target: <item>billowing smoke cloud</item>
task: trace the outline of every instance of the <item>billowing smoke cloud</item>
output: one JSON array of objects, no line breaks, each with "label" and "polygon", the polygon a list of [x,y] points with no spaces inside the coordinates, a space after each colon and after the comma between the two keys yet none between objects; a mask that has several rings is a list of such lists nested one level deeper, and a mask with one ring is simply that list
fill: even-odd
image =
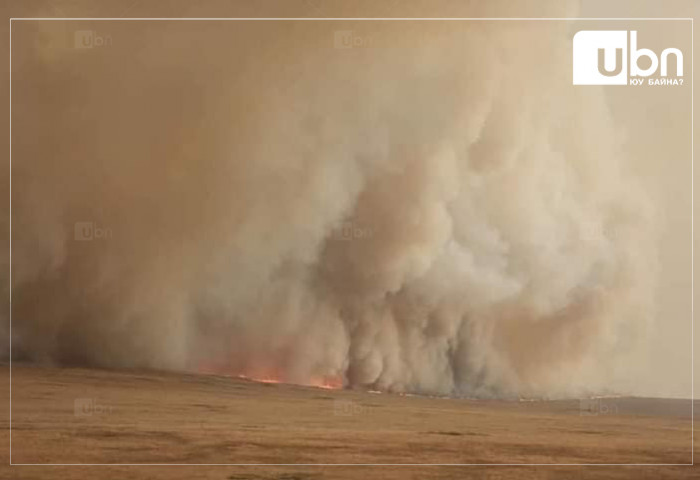
[{"label": "billowing smoke cloud", "polygon": [[[209,368],[304,383],[316,378],[340,378],[347,386],[456,395],[562,395],[610,387],[643,345],[653,306],[656,261],[653,211],[623,150],[600,89],[571,87],[570,33],[563,22],[400,22],[47,23],[16,23],[13,41],[13,349],[19,357],[66,364],[187,369]],[[92,48],[74,48],[83,31],[93,32]]]}]

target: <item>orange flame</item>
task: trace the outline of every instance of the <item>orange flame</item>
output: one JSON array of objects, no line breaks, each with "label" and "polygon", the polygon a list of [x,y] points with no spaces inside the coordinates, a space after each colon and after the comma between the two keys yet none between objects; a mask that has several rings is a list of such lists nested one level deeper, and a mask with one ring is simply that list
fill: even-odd
[{"label": "orange flame", "polygon": [[[341,375],[329,376],[313,376],[305,381],[287,381],[284,375],[274,369],[254,369],[248,372],[234,374],[231,376],[262,383],[274,384],[283,383],[289,383],[325,389],[343,389],[343,379]],[[231,375],[230,369],[214,363],[203,362],[199,364],[197,370],[201,373],[208,374]]]},{"label": "orange flame", "polygon": [[312,377],[308,383],[309,386],[313,386],[318,388],[329,389],[341,389],[343,386],[343,381],[342,377],[338,376],[325,376],[321,377]]}]

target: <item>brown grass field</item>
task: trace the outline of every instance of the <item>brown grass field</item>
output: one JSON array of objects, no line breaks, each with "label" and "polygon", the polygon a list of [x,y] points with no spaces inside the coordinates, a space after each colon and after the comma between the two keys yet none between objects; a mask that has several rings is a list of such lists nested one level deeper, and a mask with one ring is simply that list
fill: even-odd
[{"label": "brown grass field", "polygon": [[[581,402],[577,400],[531,402],[449,399],[271,384],[222,376],[148,372],[45,368],[12,365],[12,466],[0,473],[1,478],[37,479],[42,478],[170,478],[240,480],[294,480],[330,478],[496,478],[698,478],[697,468],[688,466],[338,466],[317,466],[308,464],[430,464],[470,463],[485,464],[522,463],[689,463],[691,450],[690,402],[686,400],[613,398]],[[26,463],[252,464],[267,463],[308,465],[254,466],[19,466]],[[9,368],[2,368],[2,382],[9,386]]]}]

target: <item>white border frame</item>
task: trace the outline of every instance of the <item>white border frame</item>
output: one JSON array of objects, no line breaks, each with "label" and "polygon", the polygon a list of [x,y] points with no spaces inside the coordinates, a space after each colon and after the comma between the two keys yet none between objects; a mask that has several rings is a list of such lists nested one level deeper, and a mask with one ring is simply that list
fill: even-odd
[{"label": "white border frame", "polygon": [[[10,339],[10,444],[9,465],[14,466],[291,466],[295,467],[308,466],[694,466],[694,281],[694,90],[694,19],[690,17],[630,17],[608,18],[584,17],[543,17],[537,18],[517,17],[441,17],[431,18],[391,17],[387,18],[357,17],[335,17],[331,18],[315,17],[296,17],[242,18],[194,17],[190,18],[148,17],[123,18],[119,17],[10,17],[9,57],[10,109],[10,233],[10,305],[9,309],[10,325],[9,335]],[[254,463],[250,464],[212,463],[98,463],[94,464],[84,463],[73,464],[51,463],[32,464],[20,463],[12,463],[12,296],[12,214],[11,210],[12,196],[11,176],[12,170],[12,21],[19,21],[407,21],[415,21],[691,21],[691,27],[691,255],[691,416],[691,463],[523,463],[511,464],[507,463],[445,464],[412,464],[408,463],[394,464],[274,464]]]}]

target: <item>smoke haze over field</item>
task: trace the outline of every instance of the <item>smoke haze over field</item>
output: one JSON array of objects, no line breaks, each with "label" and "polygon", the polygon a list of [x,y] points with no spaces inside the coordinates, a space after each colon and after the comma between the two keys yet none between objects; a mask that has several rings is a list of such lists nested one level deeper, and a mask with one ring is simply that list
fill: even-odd
[{"label": "smoke haze over field", "polygon": [[[465,395],[572,395],[613,389],[648,349],[648,333],[656,312],[659,225],[655,205],[625,150],[602,89],[571,87],[570,28],[564,23],[319,22],[171,23],[52,23],[15,25],[13,52],[13,347],[22,357],[65,364],[210,370],[306,383],[318,378],[338,378],[346,385],[396,391]],[[88,31],[110,42],[98,48],[75,49],[76,31]]]}]

